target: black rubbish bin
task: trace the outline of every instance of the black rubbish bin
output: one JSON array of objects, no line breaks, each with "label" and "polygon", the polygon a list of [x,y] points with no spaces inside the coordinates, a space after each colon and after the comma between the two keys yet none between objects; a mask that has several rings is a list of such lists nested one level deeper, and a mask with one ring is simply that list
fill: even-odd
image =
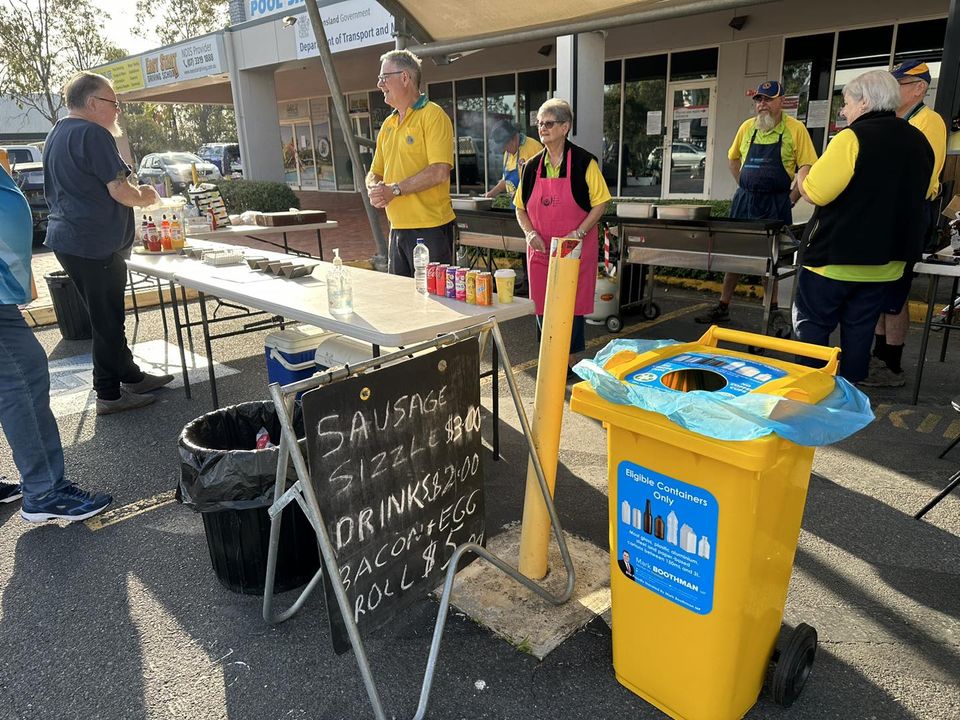
[{"label": "black rubbish bin", "polygon": [[44,276],[48,287],[55,315],[63,338],[67,340],[84,340],[93,337],[88,313],[85,305],[72,279],[63,271],[55,271]]},{"label": "black rubbish bin", "polygon": [[[178,442],[182,474],[175,494],[178,501],[201,513],[213,569],[220,583],[232,591],[245,594],[263,594],[269,543],[270,521],[267,509],[272,502],[279,449],[275,447],[256,450],[256,434],[265,427],[274,443],[280,443],[280,420],[271,402],[248,402],[214,411],[192,421],[184,427]],[[274,590],[281,592],[300,587],[309,581],[320,566],[316,537],[309,522],[296,502],[292,502],[283,511]],[[298,439],[304,436],[299,408],[294,420]],[[297,478],[291,464],[287,476],[292,481]]]}]

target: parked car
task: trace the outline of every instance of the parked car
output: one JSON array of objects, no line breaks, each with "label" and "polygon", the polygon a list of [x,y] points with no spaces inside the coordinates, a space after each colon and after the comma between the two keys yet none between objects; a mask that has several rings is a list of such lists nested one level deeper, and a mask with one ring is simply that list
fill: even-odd
[{"label": "parked car", "polygon": [[[673,142],[671,156],[671,169],[689,169],[692,175],[702,174],[705,168],[706,152],[690,144],[681,142]],[[658,146],[652,149],[647,159],[647,167],[651,175],[659,176],[662,168],[662,162],[663,148]]]},{"label": "parked car", "polygon": [[12,166],[12,177],[26,197],[30,206],[33,222],[33,245],[42,244],[45,238],[49,211],[44,192],[44,185],[43,166],[42,162],[19,162]]},{"label": "parked car", "polygon": [[240,155],[239,143],[206,143],[201,146],[197,153],[199,157],[215,165],[224,177],[229,177],[235,174],[243,175],[243,167]]},{"label": "parked car", "polygon": [[42,162],[42,150],[35,145],[6,145],[0,147],[7,152],[8,157],[8,161],[11,166],[21,163]]},{"label": "parked car", "polygon": [[195,166],[201,181],[218,179],[222,177],[220,170],[214,164],[191,153],[184,152],[151,153],[142,159],[137,173],[141,183],[157,185],[164,184],[166,177],[171,181],[173,192],[182,192],[192,183],[192,173],[191,166]]}]

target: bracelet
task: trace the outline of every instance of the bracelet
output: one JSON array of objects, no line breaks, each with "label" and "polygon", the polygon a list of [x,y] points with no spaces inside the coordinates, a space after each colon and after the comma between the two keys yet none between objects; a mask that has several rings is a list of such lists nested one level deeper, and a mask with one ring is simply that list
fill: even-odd
[{"label": "bracelet", "polygon": [[527,240],[528,244],[532,239],[538,235],[537,231],[532,229],[529,231],[525,232],[525,239]]},{"label": "bracelet", "polygon": [[578,229],[574,231],[573,232],[573,236],[577,238],[578,239],[582,239],[584,238],[586,233],[582,230]]}]

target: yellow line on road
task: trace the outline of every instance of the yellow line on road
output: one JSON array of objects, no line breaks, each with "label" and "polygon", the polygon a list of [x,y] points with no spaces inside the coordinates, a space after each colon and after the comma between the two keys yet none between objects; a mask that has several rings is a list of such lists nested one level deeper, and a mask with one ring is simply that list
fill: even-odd
[{"label": "yellow line on road", "polygon": [[98,531],[106,527],[120,523],[142,514],[147,513],[174,502],[174,491],[168,491],[103,513],[87,520],[83,523],[92,531]]},{"label": "yellow line on road", "polygon": [[942,416],[933,413],[929,413],[917,427],[916,431],[923,433],[930,433],[935,429],[942,417]]}]

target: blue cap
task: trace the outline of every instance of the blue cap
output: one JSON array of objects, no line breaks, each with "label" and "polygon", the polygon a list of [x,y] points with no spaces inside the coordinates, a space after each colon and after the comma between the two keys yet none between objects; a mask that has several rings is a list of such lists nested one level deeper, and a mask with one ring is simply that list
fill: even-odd
[{"label": "blue cap", "polygon": [[773,80],[767,80],[758,86],[756,90],[750,90],[746,93],[756,99],[760,96],[772,99],[784,96],[783,86],[779,81]]},{"label": "blue cap", "polygon": [[891,73],[898,81],[906,78],[911,79],[921,79],[925,81],[929,84],[931,81],[931,75],[928,67],[926,63],[919,60],[911,59],[913,60],[907,60],[893,67]]}]

